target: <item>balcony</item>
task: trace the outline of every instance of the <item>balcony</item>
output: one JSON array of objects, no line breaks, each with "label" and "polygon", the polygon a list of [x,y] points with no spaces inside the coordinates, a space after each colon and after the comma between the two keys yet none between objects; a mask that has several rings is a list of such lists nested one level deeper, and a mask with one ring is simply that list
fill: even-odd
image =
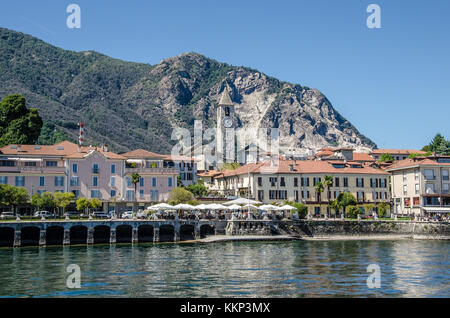
[{"label": "balcony", "polygon": [[23,166],[19,167],[16,168],[18,168],[20,172],[29,173],[65,173],[66,168],[64,167],[48,167],[30,166]]},{"label": "balcony", "polygon": [[125,172],[128,174],[138,173],[149,174],[178,174],[177,170],[174,168],[151,168],[141,167],[137,167],[135,168],[125,168]]}]

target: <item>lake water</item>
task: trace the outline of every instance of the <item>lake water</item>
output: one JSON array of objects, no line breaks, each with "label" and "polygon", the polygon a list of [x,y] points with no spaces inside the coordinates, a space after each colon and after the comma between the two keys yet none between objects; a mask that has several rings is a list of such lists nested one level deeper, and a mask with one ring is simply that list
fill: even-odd
[{"label": "lake water", "polygon": [[[0,297],[246,297],[333,297],[337,296],[354,297],[450,297],[450,279],[449,242],[438,241],[399,240],[395,241],[307,241],[285,242],[232,242],[208,244],[156,244],[52,247],[40,248],[0,249]],[[66,267],[70,264],[77,264],[81,270],[81,289],[70,289],[66,287],[67,274]],[[369,275],[366,268],[371,264],[377,264],[381,271],[381,288],[369,289],[366,282]]]}]

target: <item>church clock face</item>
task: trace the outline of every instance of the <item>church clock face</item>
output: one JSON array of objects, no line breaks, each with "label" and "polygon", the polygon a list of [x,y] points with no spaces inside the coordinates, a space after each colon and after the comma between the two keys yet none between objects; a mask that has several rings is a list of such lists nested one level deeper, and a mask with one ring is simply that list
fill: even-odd
[{"label": "church clock face", "polygon": [[223,122],[224,127],[227,128],[231,128],[233,125],[233,120],[230,118],[225,118]]}]

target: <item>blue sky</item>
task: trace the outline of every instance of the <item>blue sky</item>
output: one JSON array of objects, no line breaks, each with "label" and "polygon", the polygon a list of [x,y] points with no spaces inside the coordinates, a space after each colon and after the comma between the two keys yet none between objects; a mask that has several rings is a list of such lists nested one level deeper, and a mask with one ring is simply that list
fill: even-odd
[{"label": "blue sky", "polygon": [[[324,93],[338,111],[381,148],[422,148],[438,131],[450,139],[450,103],[448,93],[450,89],[450,0],[413,1],[409,0],[313,0],[272,1],[256,0],[224,1],[204,0],[126,1],[86,0],[58,1],[43,0],[37,1],[5,0],[0,3],[0,26],[30,34],[61,48],[78,51],[94,50],[115,58],[131,61],[155,64],[166,58],[185,52],[194,51],[223,62],[251,67],[282,80],[316,88]],[[382,29],[367,29],[367,6],[373,2],[381,7]],[[68,29],[66,7],[74,2],[81,7],[81,29]]]}]

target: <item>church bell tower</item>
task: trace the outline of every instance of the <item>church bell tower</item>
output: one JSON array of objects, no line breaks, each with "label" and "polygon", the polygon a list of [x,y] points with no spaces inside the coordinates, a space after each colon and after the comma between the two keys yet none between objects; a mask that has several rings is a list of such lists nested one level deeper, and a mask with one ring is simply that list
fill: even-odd
[{"label": "church bell tower", "polygon": [[235,130],[236,126],[234,105],[230,97],[227,84],[227,86],[225,86],[223,91],[218,105],[216,111],[217,119],[216,126],[217,124],[216,147],[217,162],[216,166],[221,163],[230,162],[234,162],[236,153],[235,150]]}]

